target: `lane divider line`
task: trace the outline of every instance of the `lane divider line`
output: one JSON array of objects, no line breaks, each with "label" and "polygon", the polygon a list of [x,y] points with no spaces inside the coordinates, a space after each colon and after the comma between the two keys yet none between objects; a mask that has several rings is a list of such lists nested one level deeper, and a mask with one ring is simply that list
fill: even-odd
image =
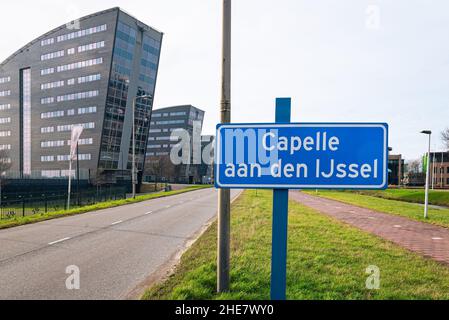
[{"label": "lane divider line", "polygon": [[115,225],[119,224],[123,222],[122,220],[118,221],[117,221],[111,224],[111,225]]},{"label": "lane divider line", "polygon": [[148,211],[150,212],[145,213],[145,215],[149,215],[153,213],[153,211]]},{"label": "lane divider line", "polygon": [[68,238],[64,238],[53,242],[48,243],[48,245],[52,245],[60,243],[71,239],[70,237],[66,237]]}]

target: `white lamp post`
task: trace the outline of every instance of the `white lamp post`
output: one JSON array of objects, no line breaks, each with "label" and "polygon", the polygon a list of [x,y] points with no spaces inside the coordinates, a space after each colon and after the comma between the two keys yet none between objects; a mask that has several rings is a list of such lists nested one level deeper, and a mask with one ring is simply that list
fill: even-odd
[{"label": "white lamp post", "polygon": [[431,143],[431,139],[432,131],[428,130],[423,130],[425,131],[420,132],[429,136],[429,141],[427,157],[427,163],[426,178],[425,195],[425,199],[424,218],[427,219],[428,217],[428,209],[429,195],[430,175],[430,167],[431,163],[430,163]]}]

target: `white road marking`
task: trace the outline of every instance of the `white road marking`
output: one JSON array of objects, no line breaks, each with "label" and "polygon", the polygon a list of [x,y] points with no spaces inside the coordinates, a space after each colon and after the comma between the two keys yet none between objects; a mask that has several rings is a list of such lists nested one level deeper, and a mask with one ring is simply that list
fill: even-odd
[{"label": "white road marking", "polygon": [[115,225],[119,224],[123,222],[122,220],[118,221],[117,221],[111,224],[111,225]]},{"label": "white road marking", "polygon": [[66,237],[68,238],[64,238],[53,242],[48,243],[48,245],[52,245],[66,241],[71,239],[70,237]]},{"label": "white road marking", "polygon": [[153,211],[148,211],[150,212],[145,213],[145,215],[149,215],[153,213]]},{"label": "white road marking", "polygon": [[400,225],[394,225],[394,228],[402,228],[402,226]]},{"label": "white road marking", "polygon": [[368,219],[372,220],[376,220],[376,218],[374,217],[368,217]]},{"label": "white road marking", "polygon": [[433,237],[432,240],[443,240],[443,238],[437,237]]},{"label": "white road marking", "polygon": [[167,205],[166,208],[171,208],[171,205]]}]

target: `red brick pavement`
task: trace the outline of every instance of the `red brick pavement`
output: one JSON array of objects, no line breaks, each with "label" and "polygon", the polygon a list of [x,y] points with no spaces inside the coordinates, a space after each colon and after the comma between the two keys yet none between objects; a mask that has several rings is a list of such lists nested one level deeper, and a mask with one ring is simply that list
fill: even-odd
[{"label": "red brick pavement", "polygon": [[412,251],[416,252],[426,257],[431,258],[437,261],[449,264],[449,229],[429,224],[408,219],[403,217],[382,213],[332,200],[325,199],[295,191],[290,191],[290,198],[306,206],[314,209],[348,224],[383,238]]}]

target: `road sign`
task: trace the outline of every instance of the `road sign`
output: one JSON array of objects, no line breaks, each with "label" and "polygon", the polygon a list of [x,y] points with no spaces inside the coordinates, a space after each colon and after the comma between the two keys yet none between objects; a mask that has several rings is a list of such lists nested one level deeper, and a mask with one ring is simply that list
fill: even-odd
[{"label": "road sign", "polygon": [[388,125],[383,123],[277,123],[275,124],[225,124],[217,126],[216,167],[216,188],[308,189],[386,189],[388,185]]}]

